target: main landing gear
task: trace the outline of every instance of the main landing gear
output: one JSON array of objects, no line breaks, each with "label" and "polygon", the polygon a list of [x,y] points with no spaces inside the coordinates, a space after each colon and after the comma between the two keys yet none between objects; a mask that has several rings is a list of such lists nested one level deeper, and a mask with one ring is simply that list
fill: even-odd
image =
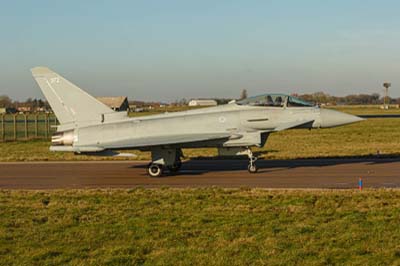
[{"label": "main landing gear", "polygon": [[152,177],[161,177],[164,173],[166,169],[171,173],[177,173],[180,169],[182,165],[182,162],[180,161],[173,164],[174,165],[167,166],[160,164],[154,163],[150,163],[148,166],[148,174]]},{"label": "main landing gear", "polygon": [[152,162],[148,166],[148,174],[152,177],[161,177],[164,173],[166,169],[171,173],[177,173],[181,168],[182,164],[181,159],[183,156],[181,149],[157,149],[152,151]]},{"label": "main landing gear", "polygon": [[182,163],[180,160],[178,161],[176,161],[173,165],[169,166],[167,166],[167,168],[170,172],[174,173],[179,171],[181,169]]},{"label": "main landing gear", "polygon": [[[148,172],[149,176],[154,177],[161,177],[166,170],[170,173],[177,173],[181,168],[182,164],[181,159],[183,156],[181,149],[156,149],[152,151],[152,162],[148,166]],[[248,148],[241,151],[240,155],[247,155],[249,159],[248,170],[249,173],[257,173],[258,169],[256,164],[257,158],[252,152],[249,148]]]},{"label": "main landing gear", "polygon": [[159,164],[151,163],[148,166],[148,174],[152,177],[158,177],[162,176],[163,172],[163,165]]}]

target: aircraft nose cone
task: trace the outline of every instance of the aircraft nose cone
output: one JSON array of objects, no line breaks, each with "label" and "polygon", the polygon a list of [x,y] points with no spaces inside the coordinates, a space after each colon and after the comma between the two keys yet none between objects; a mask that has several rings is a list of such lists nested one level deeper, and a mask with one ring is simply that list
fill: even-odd
[{"label": "aircraft nose cone", "polygon": [[321,127],[325,128],[326,127],[333,127],[357,122],[365,120],[364,119],[357,116],[352,115],[345,113],[333,110],[325,109],[321,109],[320,111],[320,115]]}]

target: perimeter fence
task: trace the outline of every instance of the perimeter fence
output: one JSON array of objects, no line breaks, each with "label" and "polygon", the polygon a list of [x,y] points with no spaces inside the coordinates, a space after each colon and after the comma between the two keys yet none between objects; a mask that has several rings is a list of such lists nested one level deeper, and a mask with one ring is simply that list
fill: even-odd
[{"label": "perimeter fence", "polygon": [[56,130],[57,120],[54,114],[42,113],[32,113],[28,114],[0,114],[0,141],[4,142],[7,141],[27,140],[36,139],[49,139]]}]

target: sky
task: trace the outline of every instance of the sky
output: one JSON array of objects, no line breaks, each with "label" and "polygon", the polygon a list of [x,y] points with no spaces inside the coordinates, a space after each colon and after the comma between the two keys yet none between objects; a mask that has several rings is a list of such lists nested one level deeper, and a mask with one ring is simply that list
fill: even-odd
[{"label": "sky", "polygon": [[97,96],[127,96],[132,100],[172,101],[183,98],[214,97],[238,98],[242,89],[246,89],[250,95],[274,92],[285,93],[307,93],[322,91],[338,96],[363,93],[382,93],[382,83],[387,80],[393,84],[390,93],[393,97],[400,97],[400,1],[338,0],[214,1],[205,0],[199,1],[110,1],[70,0],[66,1],[0,0],[0,96],[5,94],[17,100],[24,100],[30,97],[43,97],[30,72],[30,68],[37,66],[47,66],[91,94]]}]

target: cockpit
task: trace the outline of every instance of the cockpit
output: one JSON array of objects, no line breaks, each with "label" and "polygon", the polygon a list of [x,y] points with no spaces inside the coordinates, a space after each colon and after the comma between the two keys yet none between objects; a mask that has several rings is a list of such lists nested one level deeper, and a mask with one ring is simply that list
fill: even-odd
[{"label": "cockpit", "polygon": [[263,94],[265,95],[261,95],[248,98],[241,100],[236,102],[236,104],[241,105],[272,107],[310,107],[315,106],[311,103],[307,102],[295,97],[283,94]]}]

